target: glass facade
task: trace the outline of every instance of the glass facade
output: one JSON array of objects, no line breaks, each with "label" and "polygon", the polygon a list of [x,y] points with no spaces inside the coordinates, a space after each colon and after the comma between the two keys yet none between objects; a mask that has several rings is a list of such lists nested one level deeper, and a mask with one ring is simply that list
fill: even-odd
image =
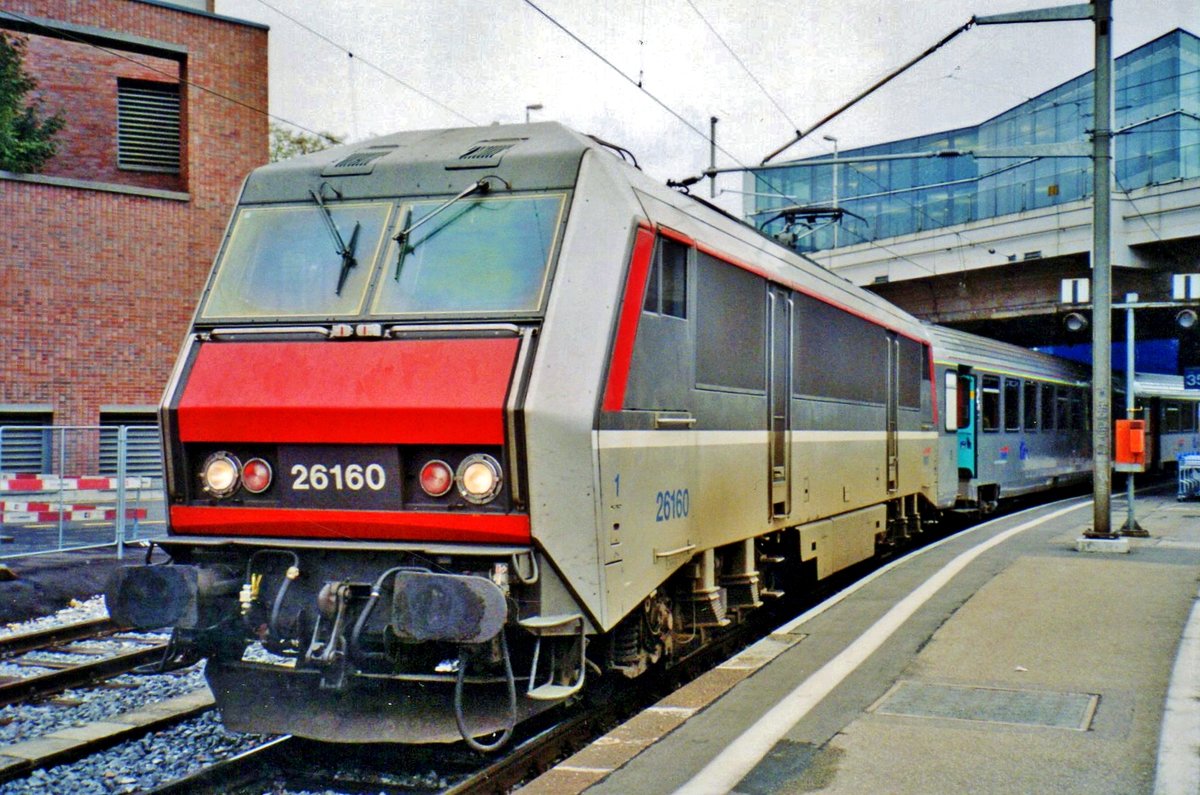
[{"label": "glass facade", "polygon": [[[1091,166],[1088,158],[1049,158],[975,159],[966,156],[836,164],[838,204],[850,213],[840,222],[836,245],[845,246],[1078,201],[1091,195]],[[1200,177],[1200,37],[1177,29],[1115,60],[1115,126],[1116,190],[1126,191],[1172,180]],[[1086,140],[1093,123],[1093,74],[1089,72],[996,116],[979,125],[840,152],[839,157],[886,155],[948,149],[985,149]],[[747,177],[751,218],[769,218],[763,211],[790,205],[830,206],[833,201],[833,164],[751,172]],[[834,227],[827,225],[799,238],[794,247],[805,252],[834,248]],[[780,231],[781,220],[767,225],[770,232]]]}]

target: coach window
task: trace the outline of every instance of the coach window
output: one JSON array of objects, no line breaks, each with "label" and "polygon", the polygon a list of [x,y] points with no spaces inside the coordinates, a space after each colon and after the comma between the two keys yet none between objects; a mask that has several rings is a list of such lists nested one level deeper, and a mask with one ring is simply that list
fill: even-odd
[{"label": "coach window", "polygon": [[1072,430],[1086,430],[1087,424],[1086,403],[1084,390],[1080,388],[1073,388],[1070,395],[1071,407],[1071,426]]},{"label": "coach window", "polygon": [[986,432],[995,432],[999,430],[1001,417],[1000,410],[1001,395],[1000,388],[1000,380],[999,376],[984,375],[982,381],[982,411],[981,418],[982,430]]},{"label": "coach window", "polygon": [[687,265],[690,246],[667,237],[659,236],[653,269],[649,277],[644,307],[644,311],[683,319],[687,317]]},{"label": "coach window", "polygon": [[1049,431],[1055,429],[1055,385],[1042,383],[1041,388],[1041,426],[1043,430]]},{"label": "coach window", "polygon": [[944,375],[944,388],[945,396],[944,403],[945,431],[955,431],[960,427],[959,416],[962,410],[959,403],[958,390],[958,374],[952,370],[945,370]]},{"label": "coach window", "polygon": [[1027,379],[1024,383],[1023,391],[1024,427],[1026,432],[1037,432],[1039,416],[1037,403],[1038,391],[1038,383]]},{"label": "coach window", "polygon": [[1178,404],[1164,402],[1163,431],[1167,433],[1176,433],[1181,430],[1180,415]]},{"label": "coach window", "polygon": [[1021,418],[1020,401],[1021,388],[1019,379],[1009,378],[1004,378],[1004,426],[1006,431],[1019,431],[1021,427],[1020,422]]},{"label": "coach window", "polygon": [[1195,404],[1187,403],[1181,403],[1181,432],[1188,433],[1194,433],[1196,429],[1196,408]]},{"label": "coach window", "polygon": [[1061,431],[1070,429],[1070,388],[1059,386],[1056,391],[1056,399],[1055,404],[1056,408],[1055,415],[1057,428]]}]

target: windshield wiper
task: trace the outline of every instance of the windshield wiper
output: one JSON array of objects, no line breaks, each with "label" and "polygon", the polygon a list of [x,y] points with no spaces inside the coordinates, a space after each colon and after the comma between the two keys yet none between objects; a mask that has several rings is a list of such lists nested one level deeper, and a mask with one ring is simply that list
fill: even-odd
[{"label": "windshield wiper", "polygon": [[403,260],[408,248],[407,244],[411,233],[428,221],[464,198],[476,193],[486,193],[491,189],[488,180],[496,180],[502,183],[508,191],[512,189],[511,184],[496,175],[488,175],[483,177],[440,206],[396,234],[393,239],[399,244],[398,256],[394,279],[399,281]]},{"label": "windshield wiper", "polygon": [[343,240],[334,222],[331,211],[327,208],[319,194],[310,189],[310,194],[322,212],[322,216],[342,261],[335,294],[339,296],[347,279],[350,269],[356,267],[357,263],[354,255],[357,239],[360,229],[360,223],[356,221],[348,246]]}]

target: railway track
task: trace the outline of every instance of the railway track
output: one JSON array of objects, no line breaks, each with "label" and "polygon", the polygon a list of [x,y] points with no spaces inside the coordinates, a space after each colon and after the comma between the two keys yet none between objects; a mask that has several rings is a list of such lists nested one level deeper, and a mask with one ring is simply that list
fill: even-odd
[{"label": "railway track", "polygon": [[[28,676],[0,676],[0,707],[47,696],[73,688],[89,686],[160,660],[166,649],[166,642],[161,639],[119,634],[122,629],[107,619],[97,619],[0,638],[0,661],[8,665],[51,670]],[[78,646],[81,641],[108,641],[120,643],[124,649],[111,654],[93,646]],[[38,654],[55,656],[38,658]]]}]

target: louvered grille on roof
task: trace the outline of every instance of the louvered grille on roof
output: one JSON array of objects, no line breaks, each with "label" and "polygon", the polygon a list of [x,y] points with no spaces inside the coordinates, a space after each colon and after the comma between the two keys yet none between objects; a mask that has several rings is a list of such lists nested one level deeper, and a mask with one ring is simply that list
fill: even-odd
[{"label": "louvered grille on roof", "polygon": [[494,159],[513,146],[513,143],[505,143],[503,144],[480,144],[473,147],[458,158],[461,160],[471,160]]},{"label": "louvered grille on roof", "polygon": [[118,80],[118,165],[124,169],[179,173],[180,164],[180,95],[178,85],[160,84]]}]

